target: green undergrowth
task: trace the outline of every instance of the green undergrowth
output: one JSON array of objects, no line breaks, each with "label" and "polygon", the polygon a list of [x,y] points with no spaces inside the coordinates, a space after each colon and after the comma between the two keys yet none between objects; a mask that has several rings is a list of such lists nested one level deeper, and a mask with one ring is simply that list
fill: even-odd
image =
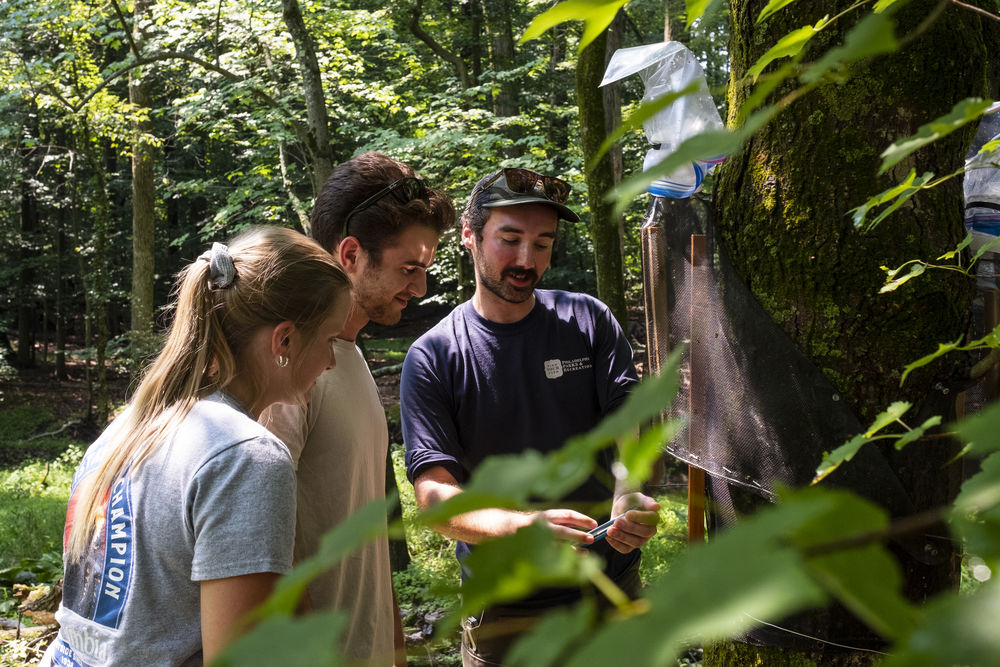
[{"label": "green undergrowth", "polygon": [[80,445],[72,445],[51,461],[32,461],[13,468],[0,469],[0,533],[0,568],[12,567],[25,559],[36,558],[47,552],[60,550],[67,503],[72,476],[84,450]]},{"label": "green undergrowth", "polygon": [[407,351],[416,338],[402,337],[399,338],[370,338],[364,340],[364,345],[365,351],[370,362],[375,363],[402,363],[405,357]]},{"label": "green undergrowth", "polygon": [[[30,404],[22,404],[5,408],[0,414],[0,468],[11,468],[33,459],[46,460],[53,459],[66,450],[74,442],[71,437],[56,433],[64,424],[58,422],[49,410]],[[45,433],[54,433],[50,437]]]}]

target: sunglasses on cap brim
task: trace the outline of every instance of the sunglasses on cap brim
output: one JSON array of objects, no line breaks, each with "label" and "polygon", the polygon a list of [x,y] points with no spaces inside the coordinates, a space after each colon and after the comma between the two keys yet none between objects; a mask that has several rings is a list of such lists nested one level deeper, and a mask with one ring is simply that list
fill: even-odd
[{"label": "sunglasses on cap brim", "polygon": [[532,194],[539,195],[555,203],[565,204],[571,191],[570,185],[562,179],[544,175],[529,169],[519,168],[504,168],[482,186],[482,190],[485,192],[502,178],[506,184],[506,189],[517,194]]}]

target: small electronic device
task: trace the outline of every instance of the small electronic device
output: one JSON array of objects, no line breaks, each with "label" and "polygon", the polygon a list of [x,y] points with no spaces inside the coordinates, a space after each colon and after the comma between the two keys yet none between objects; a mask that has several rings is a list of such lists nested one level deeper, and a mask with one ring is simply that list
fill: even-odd
[{"label": "small electronic device", "polygon": [[606,522],[587,532],[594,537],[594,542],[590,545],[581,545],[587,547],[591,546],[601,540],[605,538],[608,530],[614,523],[619,518],[629,511],[640,509],[637,507],[629,507],[626,511],[619,515],[610,519]]}]

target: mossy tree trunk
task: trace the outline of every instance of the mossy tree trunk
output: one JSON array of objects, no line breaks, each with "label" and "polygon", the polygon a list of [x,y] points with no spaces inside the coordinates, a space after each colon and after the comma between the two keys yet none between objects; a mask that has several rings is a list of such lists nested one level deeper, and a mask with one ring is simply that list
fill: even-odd
[{"label": "mossy tree trunk", "polygon": [[[878,294],[886,276],[880,267],[896,267],[911,259],[934,260],[964,238],[961,178],[922,193],[872,231],[854,228],[848,211],[902,180],[911,168],[943,175],[961,166],[975,124],[913,154],[884,176],[877,176],[881,152],[895,140],[913,134],[921,124],[947,113],[959,99],[987,95],[985,69],[990,56],[984,47],[980,17],[949,5],[928,29],[891,56],[869,60],[853,68],[846,83],[828,84],[795,102],[723,166],[717,193],[717,221],[720,238],[737,270],[770,315],[826,375],[865,425],[895,400],[915,403],[908,417],[917,425],[926,414],[950,416],[960,379],[967,370],[956,355],[914,374],[900,387],[901,374],[906,364],[967,333],[974,287],[972,279],[951,271],[929,271],[896,291]],[[800,0],[759,25],[755,22],[765,0],[732,0],[730,123],[748,91],[738,83],[760,56],[784,34],[838,12],[843,3]],[[918,510],[943,506],[953,497],[958,480],[954,466],[947,466],[954,448],[938,440],[886,453]],[[908,597],[918,601],[957,582],[957,554],[953,552],[923,563],[901,556]],[[940,4],[917,0],[896,15],[898,36],[911,35]],[[820,33],[804,58],[807,63],[843,40],[844,30]],[[857,664],[858,655],[824,656],[823,664]],[[745,646],[744,661],[725,664],[761,664],[761,653]]]},{"label": "mossy tree trunk", "polygon": [[[591,235],[593,239],[598,296],[610,309],[623,328],[627,327],[627,313],[624,295],[624,284],[620,238],[618,224],[606,196],[614,186],[614,171],[611,155],[606,153],[586,174],[587,191],[591,218]],[[604,95],[599,87],[605,68],[607,34],[603,33],[580,52],[577,70],[577,91],[584,164],[591,164],[606,136]]]}]

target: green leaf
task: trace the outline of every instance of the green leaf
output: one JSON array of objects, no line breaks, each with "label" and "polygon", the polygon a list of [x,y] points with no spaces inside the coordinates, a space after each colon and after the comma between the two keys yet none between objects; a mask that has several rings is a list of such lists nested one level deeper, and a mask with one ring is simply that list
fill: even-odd
[{"label": "green leaf", "polygon": [[828,513],[814,517],[794,533],[793,541],[808,552],[817,551],[806,559],[807,570],[822,586],[868,625],[885,637],[896,638],[903,636],[914,627],[917,616],[915,611],[902,597],[902,576],[897,563],[880,544],[870,544],[849,548],[832,549],[826,546],[839,540],[848,540],[886,530],[889,518],[884,510],[856,496],[845,494]]},{"label": "green leaf", "polygon": [[908,431],[898,438],[895,443],[895,448],[899,450],[903,449],[906,445],[916,441],[922,437],[928,429],[940,425],[942,420],[940,416],[934,416],[929,418],[921,425]]},{"label": "green leaf", "polygon": [[980,464],[980,471],[973,476],[964,483],[954,505],[954,512],[976,514],[979,519],[982,514],[996,509],[1000,504],[1000,452],[994,451]]},{"label": "green leaf", "polygon": [[685,422],[681,418],[660,423],[656,423],[648,429],[637,439],[629,439],[623,442],[620,451],[620,460],[628,471],[628,485],[632,488],[636,488],[649,479],[653,466],[662,453],[663,446],[674,438],[683,426]]},{"label": "green leaf", "polygon": [[899,47],[894,34],[894,27],[890,19],[881,14],[870,14],[857,23],[846,35],[843,45],[828,50],[822,58],[811,66],[802,74],[801,79],[804,83],[816,82],[832,70],[843,67],[862,59],[885,53],[896,51]]},{"label": "green leaf", "polygon": [[[977,251],[970,261],[970,264],[973,264],[987,252],[995,252],[996,247],[1000,242],[1000,237],[997,237],[988,243],[984,243]],[[968,241],[965,245],[968,245],[972,240],[972,236],[970,233],[967,237]],[[964,247],[964,245],[960,247]]]},{"label": "green leaf", "polygon": [[794,0],[770,0],[768,4],[763,8],[757,18],[756,23],[760,23],[768,17],[794,2]]},{"label": "green leaf", "polygon": [[857,435],[843,445],[824,455],[811,484],[816,484],[834,471],[843,463],[851,460],[861,447],[873,440],[878,431],[899,420],[911,406],[910,403],[899,401],[891,404],[888,409],[879,414],[865,433]]},{"label": "green leaf", "polygon": [[900,382],[900,387],[904,383],[909,373],[916,369],[927,365],[936,359],[959,348],[961,337],[954,342],[943,344],[939,343],[936,351],[917,360],[907,365],[904,369]]},{"label": "green leaf", "polygon": [[830,452],[825,452],[821,462],[811,483],[817,484],[834,471],[843,463],[852,459],[862,446],[873,440],[864,434],[858,434],[846,443]]},{"label": "green leaf", "polygon": [[462,582],[462,607],[465,613],[475,614],[485,606],[521,598],[542,587],[580,585],[600,573],[603,567],[601,559],[592,554],[576,549],[567,543],[556,540],[550,530],[543,525],[533,523],[519,530],[515,534],[494,539],[472,550],[463,563],[469,569],[469,576]]},{"label": "green leaf", "polygon": [[881,663],[882,667],[938,667],[942,665],[986,665],[995,664],[1000,653],[1000,634],[996,630],[996,619],[1000,617],[1000,577],[996,577],[994,569],[994,576],[969,595],[956,595],[942,597],[928,604],[922,625],[892,649]]},{"label": "green leaf", "polygon": [[907,635],[916,625],[919,614],[901,595],[902,579],[897,563],[880,545],[871,545],[836,554],[809,560],[810,572],[820,581],[824,589],[837,598],[867,625],[886,638],[897,639]]},{"label": "green leaf", "polygon": [[552,27],[568,21],[581,20],[585,21],[585,29],[579,45],[579,50],[583,49],[608,27],[617,13],[629,0],[567,0],[556,5],[533,19],[518,42],[523,43],[539,37]]},{"label": "green leaf", "polygon": [[562,664],[563,657],[572,647],[585,639],[594,621],[595,611],[593,600],[586,599],[579,604],[566,608],[559,608],[545,615],[531,632],[521,637],[513,646],[505,658],[504,664],[513,667],[528,667],[557,665]]},{"label": "green leaf", "polygon": [[888,277],[893,278],[889,280],[880,288],[879,293],[887,293],[895,290],[910,280],[924,273],[927,267],[925,263],[918,261],[909,262],[910,272],[900,277],[895,277],[903,267],[900,267],[894,270],[887,270]]},{"label": "green leaf", "polygon": [[346,519],[323,537],[317,553],[299,564],[279,579],[274,592],[254,613],[254,618],[291,615],[295,610],[308,583],[369,541],[386,532],[386,519],[390,505],[395,499],[375,499]]},{"label": "green leaf", "polygon": [[1000,451],[1000,403],[991,403],[979,412],[958,422],[954,427],[963,441],[970,443],[970,453],[980,455]]},{"label": "green leaf", "polygon": [[881,13],[885,11],[890,8],[898,2],[902,2],[906,0],[878,0],[873,8],[873,12],[877,13]]},{"label": "green leaf", "polygon": [[350,619],[344,611],[314,612],[301,618],[275,617],[264,619],[251,631],[230,644],[220,656],[211,663],[211,667],[268,667],[288,664],[337,666],[350,664],[336,649],[338,637],[342,634]]},{"label": "green leaf", "polygon": [[[1000,563],[1000,452],[994,451],[981,462],[979,471],[962,485],[960,493],[953,506],[951,514],[951,524],[962,539],[967,551],[988,560]],[[994,566],[994,574],[999,569]]]},{"label": "green leaf", "polygon": [[856,227],[864,223],[866,217],[873,209],[892,200],[892,205],[883,210],[876,218],[869,223],[866,229],[871,230],[923,188],[935,176],[930,172],[926,172],[917,179],[915,171],[911,169],[906,179],[901,183],[871,198],[863,205],[851,210],[852,218]]},{"label": "green leaf", "polygon": [[[962,251],[972,243],[973,237],[971,233],[968,233],[955,249],[948,252],[938,257],[937,260],[949,260],[961,255]],[[997,241],[1000,241],[1000,237],[998,237]]]},{"label": "green leaf", "polygon": [[991,106],[992,102],[978,98],[967,98],[954,105],[952,111],[920,127],[915,135],[896,141],[880,155],[883,159],[878,174],[882,174],[911,153],[962,127],[972,121],[979,119],[985,110]]},{"label": "green leaf", "polygon": [[613,620],[597,630],[591,638],[578,647],[570,658],[560,664],[572,667],[589,667],[596,664],[620,664],[625,646],[630,665],[671,665],[678,653],[692,642],[707,642],[743,632],[762,621],[776,621],[793,612],[823,603],[825,595],[808,574],[801,556],[788,540],[788,536],[814,517],[827,516],[843,500],[843,492],[824,491],[813,494],[799,494],[780,506],[767,508],[713,537],[709,544],[691,547],[673,563],[668,573],[644,589],[649,611],[622,619]]},{"label": "green leaf", "polygon": [[826,25],[828,18],[824,17],[814,26],[808,25],[793,31],[785,35],[773,46],[748,70],[747,74],[752,77],[755,82],[766,67],[773,61],[781,58],[798,56],[809,40]]},{"label": "green leaf", "polygon": [[685,0],[686,14],[687,19],[685,27],[690,28],[697,19],[709,13],[709,9],[714,7],[721,0]]},{"label": "green leaf", "polygon": [[867,437],[872,437],[885,427],[898,421],[912,406],[912,404],[904,401],[895,401],[888,408],[877,416],[865,434]]}]

